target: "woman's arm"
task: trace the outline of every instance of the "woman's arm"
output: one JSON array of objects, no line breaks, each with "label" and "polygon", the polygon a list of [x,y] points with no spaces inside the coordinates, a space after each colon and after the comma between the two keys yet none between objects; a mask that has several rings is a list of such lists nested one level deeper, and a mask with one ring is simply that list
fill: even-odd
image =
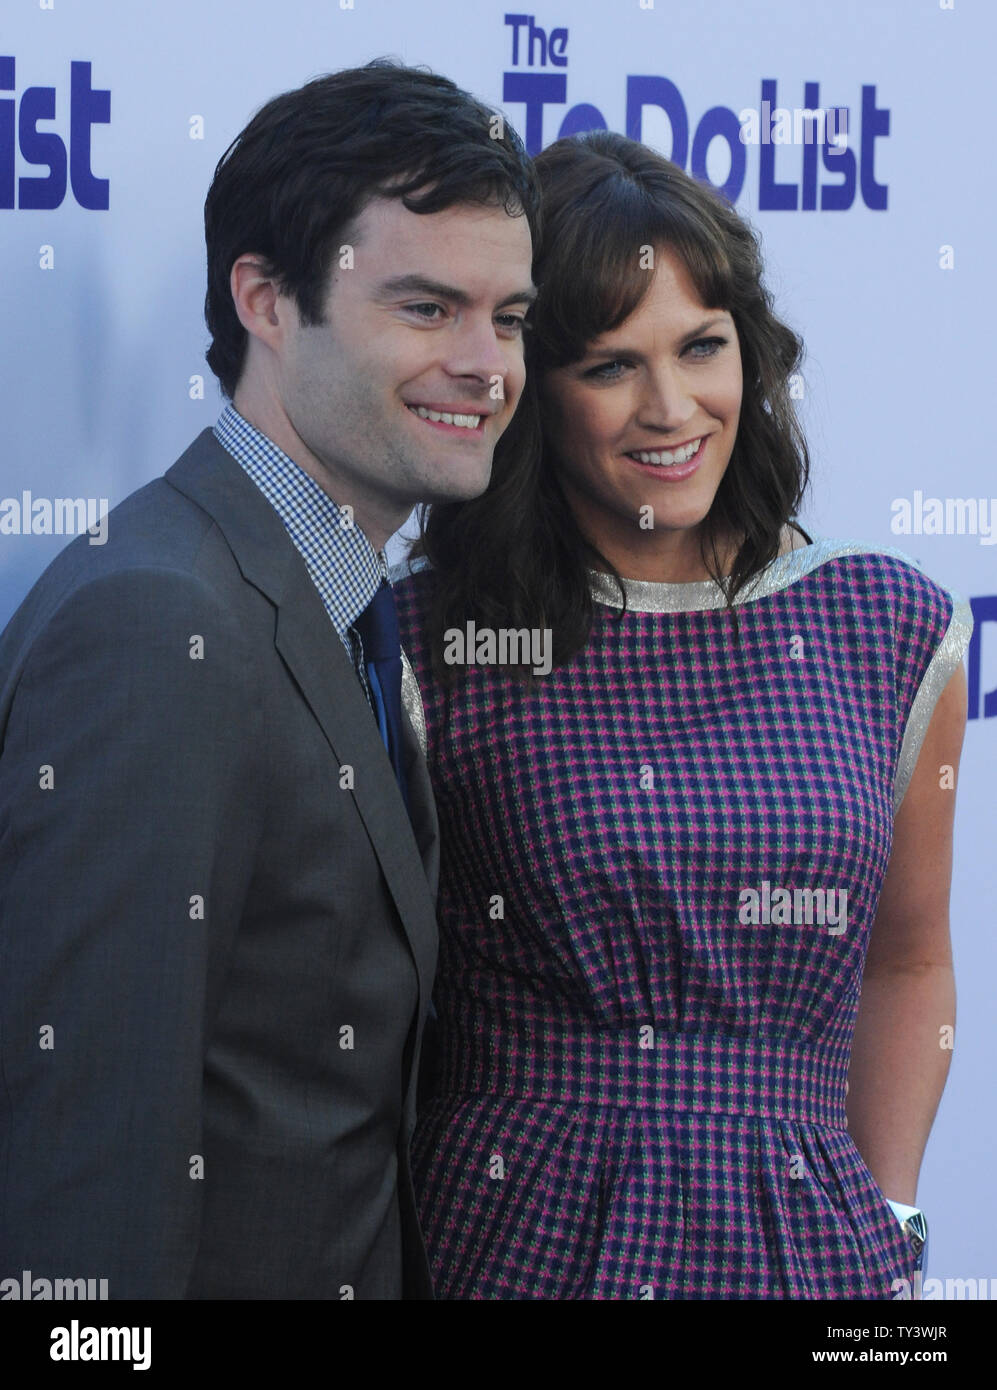
[{"label": "woman's arm", "polygon": [[956,778],[967,716],[967,681],[961,663],[941,694],[927,730],[914,773],[895,820],[893,848],[871,936],[850,1063],[847,1108],[849,1131],[883,1193],[895,1201],[913,1204],[922,1157],[946,1079],[951,1056],[951,1029],[955,1022],[955,991],[949,930],[949,905]]}]

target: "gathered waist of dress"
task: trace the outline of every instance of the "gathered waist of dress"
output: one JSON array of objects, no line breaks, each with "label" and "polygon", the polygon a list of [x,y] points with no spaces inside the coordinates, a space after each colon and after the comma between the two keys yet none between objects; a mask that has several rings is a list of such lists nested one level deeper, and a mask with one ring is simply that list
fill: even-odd
[{"label": "gathered waist of dress", "polygon": [[444,1093],[486,1093],[548,1102],[648,1108],[671,1112],[706,1112],[764,1116],[845,1129],[845,1092],[848,1058],[846,1049],[833,1045],[824,1050],[789,1038],[761,1035],[703,1034],[663,1031],[649,1024],[608,1031],[568,1019],[496,1020],[477,1013],[461,1021],[449,1012],[441,1013],[439,1086]]}]

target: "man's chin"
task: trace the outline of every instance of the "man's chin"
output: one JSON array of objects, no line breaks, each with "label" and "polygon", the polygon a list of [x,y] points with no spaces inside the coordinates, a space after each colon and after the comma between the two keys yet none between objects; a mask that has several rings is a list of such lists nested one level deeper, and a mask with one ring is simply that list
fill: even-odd
[{"label": "man's chin", "polygon": [[424,499],[427,503],[458,503],[472,500],[481,495],[487,490],[491,479],[492,468],[490,460],[487,467],[464,475],[456,475],[448,477],[435,477],[432,482],[432,493],[428,489]]}]

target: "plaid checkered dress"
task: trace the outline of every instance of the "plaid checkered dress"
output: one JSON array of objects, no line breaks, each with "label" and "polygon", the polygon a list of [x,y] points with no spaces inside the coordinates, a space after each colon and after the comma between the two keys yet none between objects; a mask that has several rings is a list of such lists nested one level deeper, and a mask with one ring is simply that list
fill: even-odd
[{"label": "plaid checkered dress", "polygon": [[423,569],[395,584],[402,634],[422,698],[410,681],[407,702],[427,746],[441,822],[440,962],[436,995],[442,1052],[438,1090],[421,1112],[412,1147],[418,1199],[438,1296],[445,1299],[893,1298],[893,1280],[913,1278],[914,1251],[845,1128],[845,1081],[867,942],[890,853],[892,826],[935,702],[970,640],[970,610],[897,552],[820,539],[775,561],[740,601],[742,644],[735,645],[716,585],[627,583],[627,611],[614,606],[615,587],[592,575],[597,617],[587,648],[528,692],[493,666],[469,665],[445,722],[443,694],[431,675],[423,620],[433,575]]}]

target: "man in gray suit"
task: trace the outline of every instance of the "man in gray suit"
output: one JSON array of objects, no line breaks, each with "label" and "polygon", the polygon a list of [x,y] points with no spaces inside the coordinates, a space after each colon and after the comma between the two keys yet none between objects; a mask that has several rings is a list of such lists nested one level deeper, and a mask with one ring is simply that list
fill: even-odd
[{"label": "man in gray suit", "polygon": [[431,1298],[432,1293],[407,1164],[421,1042],[435,964],[436,819],[425,764],[398,700],[400,657],[382,547],[417,502],[466,499],[485,490],[497,440],[512,420],[524,386],[523,321],[530,302],[537,191],[523,146],[491,112],[443,78],[382,61],[313,82],[266,105],[221,159],[206,203],[208,360],[232,402],[168,472],[111,511],[106,546],[72,542],[36,584],[0,639],[0,1278],[107,1279],[110,1298]]}]

